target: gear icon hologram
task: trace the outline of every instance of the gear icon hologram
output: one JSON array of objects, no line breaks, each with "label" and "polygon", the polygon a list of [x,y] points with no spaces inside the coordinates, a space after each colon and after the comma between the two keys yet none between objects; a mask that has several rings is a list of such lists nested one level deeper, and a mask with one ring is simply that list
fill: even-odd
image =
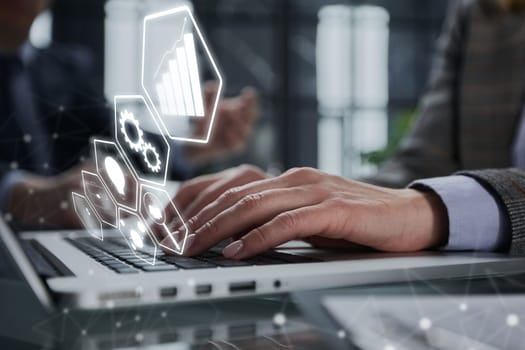
[{"label": "gear icon hologram", "polygon": [[[121,131],[123,135],[126,142],[133,151],[138,152],[142,150],[144,143],[143,137],[144,133],[140,127],[140,123],[135,117],[133,113],[127,110],[123,110],[120,114],[119,122],[121,127]],[[130,138],[128,126],[133,126],[135,134]]]},{"label": "gear icon hologram", "polygon": [[171,146],[164,133],[153,112],[143,96],[137,95],[123,95],[114,97],[114,129],[115,141],[127,160],[139,181],[155,185],[165,186],[167,181],[170,161],[170,150]]},{"label": "gear icon hologram", "polygon": [[[145,143],[143,146],[143,152],[144,160],[147,166],[152,172],[157,173],[161,170],[161,166],[162,164],[159,153],[157,151],[155,147],[150,144],[152,143]],[[152,158],[154,158],[153,162]]]}]

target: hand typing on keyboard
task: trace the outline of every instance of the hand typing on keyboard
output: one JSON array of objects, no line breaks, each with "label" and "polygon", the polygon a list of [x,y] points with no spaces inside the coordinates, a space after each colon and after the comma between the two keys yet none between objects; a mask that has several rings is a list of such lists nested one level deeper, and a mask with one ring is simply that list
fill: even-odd
[{"label": "hand typing on keyboard", "polygon": [[[447,241],[448,227],[446,209],[437,195],[409,189],[395,190],[365,184],[326,174],[314,169],[293,169],[278,177],[270,178],[256,168],[243,166],[214,175],[198,178],[182,186],[175,199],[178,208],[188,208],[184,216],[191,219],[186,223],[191,233],[187,240],[185,255],[197,255],[228,238],[234,238],[233,242],[222,251],[226,258],[245,259],[291,240],[320,236],[333,240],[339,239],[380,250],[394,252],[414,251],[436,247]],[[169,244],[166,238],[164,243]]]}]

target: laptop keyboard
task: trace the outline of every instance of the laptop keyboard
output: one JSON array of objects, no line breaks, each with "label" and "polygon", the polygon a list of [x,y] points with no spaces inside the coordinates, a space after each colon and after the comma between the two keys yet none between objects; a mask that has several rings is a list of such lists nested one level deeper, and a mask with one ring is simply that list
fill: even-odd
[{"label": "laptop keyboard", "polygon": [[269,251],[249,259],[239,261],[224,258],[221,252],[222,248],[216,247],[198,256],[192,257],[187,257],[176,255],[169,255],[162,252],[158,252],[154,266],[144,260],[152,260],[153,257],[152,252],[147,250],[132,252],[124,240],[117,238],[108,238],[103,241],[99,241],[92,238],[67,238],[66,240],[101,264],[118,273],[123,274],[130,274],[142,272],[160,272],[192,269],[240,267],[298,263],[307,263],[322,262],[319,259],[273,251]]}]

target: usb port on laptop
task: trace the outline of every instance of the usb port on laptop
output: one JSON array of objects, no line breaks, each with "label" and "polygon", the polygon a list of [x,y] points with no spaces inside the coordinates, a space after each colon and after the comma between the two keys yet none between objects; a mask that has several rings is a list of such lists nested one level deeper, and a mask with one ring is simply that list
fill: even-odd
[{"label": "usb port on laptop", "polygon": [[237,282],[231,283],[229,287],[229,291],[233,293],[240,292],[252,292],[256,290],[256,282],[254,281],[246,281],[244,282]]},{"label": "usb port on laptop", "polygon": [[203,295],[210,294],[212,290],[212,288],[211,284],[200,284],[202,285],[197,285],[195,288],[195,293],[198,295]]},{"label": "usb port on laptop", "polygon": [[163,298],[172,298],[176,296],[177,294],[177,288],[175,287],[165,287],[160,290],[160,296]]}]

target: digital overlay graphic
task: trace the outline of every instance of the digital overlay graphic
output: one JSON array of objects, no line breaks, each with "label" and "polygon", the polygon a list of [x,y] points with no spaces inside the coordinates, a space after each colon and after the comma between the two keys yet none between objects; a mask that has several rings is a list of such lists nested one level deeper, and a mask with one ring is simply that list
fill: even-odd
[{"label": "digital overlay graphic", "polygon": [[[160,249],[178,254],[183,254],[188,231],[186,225],[170,194],[168,178],[173,142],[207,143],[210,137],[221,92],[223,88],[223,80],[207,44],[189,8],[184,6],[146,16],[144,22],[141,81],[144,95],[119,95],[114,97],[114,140],[94,139],[93,144],[93,154],[96,166],[96,172],[82,171],[83,193],[72,193],[74,208],[86,230],[98,240],[104,240],[107,230],[118,231],[137,258],[154,266]],[[213,96],[207,96],[202,78],[204,69],[218,82],[218,92]],[[192,122],[207,122],[204,134],[192,135]],[[175,234],[172,230],[179,229],[182,223],[184,230]]]}]

